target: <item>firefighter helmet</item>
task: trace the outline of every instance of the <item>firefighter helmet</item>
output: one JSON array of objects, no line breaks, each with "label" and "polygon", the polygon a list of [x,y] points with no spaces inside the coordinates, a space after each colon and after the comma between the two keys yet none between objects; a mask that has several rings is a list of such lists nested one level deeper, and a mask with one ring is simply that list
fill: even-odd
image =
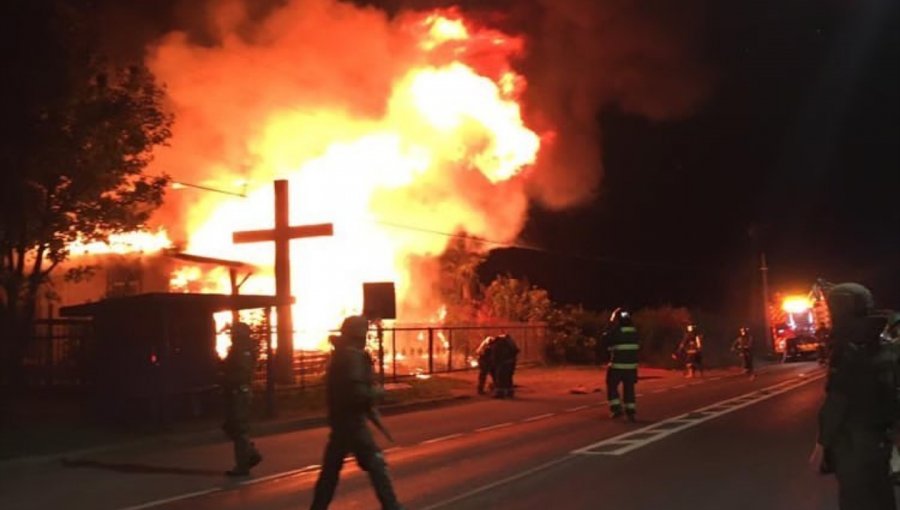
[{"label": "firefighter helmet", "polygon": [[900,312],[893,312],[888,317],[883,331],[880,336],[882,341],[895,344],[900,344]]},{"label": "firefighter helmet", "polygon": [[365,339],[369,328],[368,320],[362,316],[357,315],[345,318],[341,326],[341,336],[348,339]]},{"label": "firefighter helmet", "polygon": [[246,323],[242,322],[237,322],[233,324],[231,329],[233,338],[242,340],[250,338],[251,334],[251,329]]},{"label": "firefighter helmet", "polygon": [[626,309],[622,307],[619,307],[612,311],[610,318],[610,322],[616,322],[620,321],[624,319],[630,319],[630,312]]},{"label": "firefighter helmet", "polygon": [[833,319],[839,319],[857,317],[862,317],[870,313],[874,306],[874,300],[870,291],[865,287],[857,283],[841,283],[830,288],[826,298],[830,313]]}]

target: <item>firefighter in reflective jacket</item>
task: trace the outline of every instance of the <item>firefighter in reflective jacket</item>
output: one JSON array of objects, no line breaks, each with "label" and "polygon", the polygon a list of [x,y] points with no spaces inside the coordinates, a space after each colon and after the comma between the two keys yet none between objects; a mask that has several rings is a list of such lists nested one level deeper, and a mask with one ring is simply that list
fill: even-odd
[{"label": "firefighter in reflective jacket", "polygon": [[685,335],[677,350],[677,357],[681,358],[685,364],[685,373],[686,377],[691,378],[695,376],[698,370],[701,376],[703,372],[702,349],[702,335],[697,329],[696,325],[691,324],[687,326]]},{"label": "firefighter in reflective jacket", "polygon": [[740,327],[739,334],[732,345],[731,350],[737,353],[741,358],[744,373],[753,377],[755,377],[754,370],[752,348],[753,340],[747,327]]},{"label": "firefighter in reflective jacket", "polygon": [[[628,311],[620,308],[614,311],[610,319],[610,325],[602,339],[601,346],[607,349],[610,354],[610,361],[606,374],[607,394],[612,418],[621,417],[624,411],[630,421],[634,421],[636,412],[635,387],[638,377],[638,354],[639,346],[637,333]],[[620,399],[619,388],[622,384],[622,399]]]},{"label": "firefighter in reflective jacket", "polygon": [[493,336],[487,336],[477,348],[476,353],[479,371],[477,383],[477,392],[481,395],[485,394],[485,386],[487,377],[490,375],[491,379],[491,386],[497,386],[496,382],[494,378],[493,345],[497,338]]}]

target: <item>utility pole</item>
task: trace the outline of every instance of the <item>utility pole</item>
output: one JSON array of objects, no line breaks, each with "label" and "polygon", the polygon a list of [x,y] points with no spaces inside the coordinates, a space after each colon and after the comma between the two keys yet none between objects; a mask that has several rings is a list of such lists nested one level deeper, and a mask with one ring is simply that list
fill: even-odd
[{"label": "utility pole", "polygon": [[773,348],[772,333],[768,307],[769,298],[768,279],[768,269],[765,252],[761,252],[760,256],[761,260],[761,264],[760,268],[762,283],[762,295],[763,299],[762,304],[765,326],[765,332],[766,344],[770,350]]}]

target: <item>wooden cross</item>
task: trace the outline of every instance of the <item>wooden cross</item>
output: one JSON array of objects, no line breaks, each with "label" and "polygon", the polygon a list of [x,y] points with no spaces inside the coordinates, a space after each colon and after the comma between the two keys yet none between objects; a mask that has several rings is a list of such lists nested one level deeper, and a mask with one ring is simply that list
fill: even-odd
[{"label": "wooden cross", "polygon": [[[276,284],[276,297],[279,303],[289,303],[291,298],[290,251],[290,239],[333,235],[333,225],[329,223],[312,225],[296,226],[289,226],[289,197],[287,180],[275,180],[274,185],[275,229],[234,232],[232,241],[236,244],[275,241],[275,257],[274,268]],[[275,368],[275,378],[280,383],[292,383],[293,341],[293,328],[290,304],[280,304],[276,309],[277,325],[277,348]]]}]

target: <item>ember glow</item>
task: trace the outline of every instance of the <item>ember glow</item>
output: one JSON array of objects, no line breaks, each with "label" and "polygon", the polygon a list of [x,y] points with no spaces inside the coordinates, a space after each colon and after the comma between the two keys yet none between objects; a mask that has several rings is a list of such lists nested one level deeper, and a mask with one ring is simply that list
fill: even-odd
[{"label": "ember glow", "polygon": [[803,313],[809,311],[812,307],[812,302],[805,296],[798,295],[794,296],[789,296],[784,299],[782,304],[782,308],[785,312],[792,313]]},{"label": "ember glow", "polygon": [[[170,34],[153,49],[148,62],[167,87],[177,119],[171,148],[161,152],[156,163],[181,181],[219,189],[238,181],[246,186],[246,199],[183,188],[172,193],[182,195],[163,208],[159,221],[182,226],[188,253],[244,261],[261,268],[241,289],[242,293],[274,294],[273,243],[234,245],[232,232],[268,228],[273,226],[273,179],[290,180],[290,224],[334,223],[334,236],[292,242],[295,348],[325,348],[328,333],[345,315],[361,311],[363,281],[394,281],[402,320],[425,321],[447,313],[433,291],[437,271],[415,262],[441,255],[451,237],[422,232],[465,233],[501,241],[514,239],[524,223],[527,202],[522,173],[537,160],[541,138],[525,124],[518,101],[527,83],[509,64],[522,48],[522,40],[473,24],[455,10],[407,13],[390,20],[383,13],[329,0],[294,0],[254,26],[253,36],[243,36],[224,24],[218,46],[195,46],[182,34]],[[230,292],[226,271],[186,266],[172,274],[172,288],[208,292]]]}]

